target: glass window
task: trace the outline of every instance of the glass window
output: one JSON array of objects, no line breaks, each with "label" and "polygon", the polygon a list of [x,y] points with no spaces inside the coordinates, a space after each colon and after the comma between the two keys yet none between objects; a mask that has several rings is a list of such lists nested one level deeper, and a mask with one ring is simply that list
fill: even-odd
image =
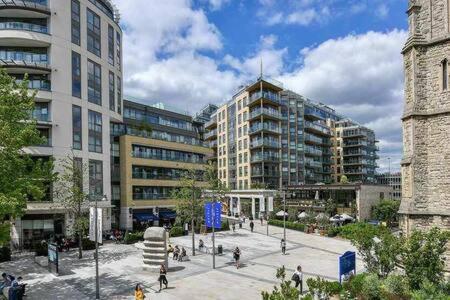
[{"label": "glass window", "polygon": [[88,119],[89,141],[89,151],[92,152],[102,153],[102,116],[100,113],[93,111],[89,110]]},{"label": "glass window", "polygon": [[108,60],[109,64],[114,65],[114,28],[110,25],[108,25]]},{"label": "glass window", "polygon": [[90,60],[88,60],[88,101],[95,104],[102,105],[101,96],[101,66],[98,64]]},{"label": "glass window", "polygon": [[81,98],[81,58],[80,54],[76,53],[77,52],[72,51],[72,95],[75,97]]},{"label": "glass window", "polygon": [[121,68],[121,36],[119,32],[116,32],[116,64],[119,69]]},{"label": "glass window", "polygon": [[[94,160],[89,160],[89,194],[90,196],[98,197],[102,197],[103,195],[103,172],[102,167],[103,169],[102,161]],[[93,199],[91,197],[91,200],[95,200]]]},{"label": "glass window", "polygon": [[80,150],[82,149],[82,116],[81,107],[74,105],[73,104],[72,110],[73,130],[73,149]]},{"label": "glass window", "polygon": [[92,53],[98,56],[99,57],[101,57],[101,36],[100,21],[100,17],[91,10],[87,8],[87,50]]},{"label": "glass window", "polygon": [[109,102],[110,110],[115,111],[115,75],[113,72],[109,72]]},{"label": "glass window", "polygon": [[121,78],[119,77],[117,77],[117,110],[118,114],[121,114],[122,112],[122,95]]},{"label": "glass window", "polygon": [[71,5],[71,37],[72,43],[77,44],[75,45],[80,45],[80,4],[78,0],[72,0]]}]

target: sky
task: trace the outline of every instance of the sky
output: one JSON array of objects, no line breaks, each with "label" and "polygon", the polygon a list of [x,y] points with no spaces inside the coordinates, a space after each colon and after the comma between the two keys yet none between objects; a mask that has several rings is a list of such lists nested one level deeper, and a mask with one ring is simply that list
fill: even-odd
[{"label": "sky", "polygon": [[282,82],[285,87],[313,100],[331,106],[338,112],[374,130],[380,145],[379,172],[388,171],[390,161],[391,171],[399,170],[402,153],[401,118],[403,110],[403,62],[401,51],[407,37],[407,0],[113,0],[120,12],[123,32],[124,92],[131,99],[148,104],[160,102],[183,111],[195,113],[208,103],[220,104],[230,99],[239,86],[257,78],[262,60],[264,74]]}]

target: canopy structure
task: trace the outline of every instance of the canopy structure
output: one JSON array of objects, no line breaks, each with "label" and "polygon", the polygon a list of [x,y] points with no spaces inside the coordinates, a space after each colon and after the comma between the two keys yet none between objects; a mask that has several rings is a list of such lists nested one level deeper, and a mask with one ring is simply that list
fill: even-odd
[{"label": "canopy structure", "polygon": [[305,212],[301,212],[298,216],[298,218],[305,218],[309,215]]},{"label": "canopy structure", "polygon": [[177,215],[175,211],[167,210],[161,211],[160,209],[159,213],[159,217],[163,219],[175,219]]},{"label": "canopy structure", "polygon": [[133,219],[135,219],[140,222],[145,222],[158,220],[158,217],[151,213],[133,213]]},{"label": "canopy structure", "polygon": [[277,211],[276,216],[281,217],[285,216],[283,215],[288,216],[288,213],[283,211],[284,210],[282,210],[278,212]]},{"label": "canopy structure", "polygon": [[344,213],[342,215],[341,213],[341,218],[343,218],[345,220],[353,221],[354,219],[354,218]]}]

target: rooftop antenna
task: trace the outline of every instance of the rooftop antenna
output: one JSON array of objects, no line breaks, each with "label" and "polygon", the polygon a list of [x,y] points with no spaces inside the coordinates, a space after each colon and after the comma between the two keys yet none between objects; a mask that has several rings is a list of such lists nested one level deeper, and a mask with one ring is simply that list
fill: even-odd
[{"label": "rooftop antenna", "polygon": [[260,61],[260,79],[264,78],[263,77],[263,61],[261,56]]}]

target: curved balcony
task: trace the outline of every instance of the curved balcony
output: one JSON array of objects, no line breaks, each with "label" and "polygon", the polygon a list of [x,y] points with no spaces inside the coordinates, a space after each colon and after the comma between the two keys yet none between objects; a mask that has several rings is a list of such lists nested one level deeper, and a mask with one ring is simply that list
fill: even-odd
[{"label": "curved balcony", "polygon": [[269,104],[274,106],[278,106],[281,104],[281,100],[278,94],[277,94],[273,92],[263,91],[264,92],[259,91],[254,93],[249,97],[249,101],[248,105],[251,106],[258,105],[262,102],[264,104]]},{"label": "curved balcony", "polygon": [[6,69],[8,73],[19,74],[25,74],[23,73],[32,74],[47,74],[51,73],[51,68],[47,62],[20,61],[16,60],[6,60],[0,59],[0,66]]},{"label": "curved balcony", "polygon": [[47,31],[47,27],[42,26],[33,24],[17,22],[4,22],[0,24],[0,46],[15,47],[49,47],[51,44],[51,38]]},{"label": "curved balcony", "polygon": [[42,18],[50,16],[51,12],[48,6],[47,0],[0,0],[0,17],[9,17],[32,18]]}]

